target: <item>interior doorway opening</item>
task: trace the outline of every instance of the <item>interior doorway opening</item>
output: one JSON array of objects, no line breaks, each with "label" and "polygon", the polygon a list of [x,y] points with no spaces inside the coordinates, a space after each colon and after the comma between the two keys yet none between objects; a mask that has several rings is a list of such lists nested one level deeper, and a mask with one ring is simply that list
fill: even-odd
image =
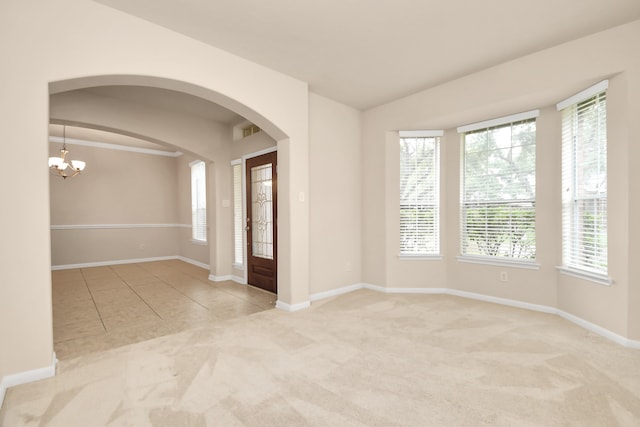
[{"label": "interior doorway opening", "polygon": [[[179,116],[181,112],[167,111],[167,102],[156,109],[154,105],[141,105],[140,96],[132,103],[131,93],[144,93],[149,96],[149,104],[174,90],[161,87],[127,85],[85,86],[72,82],[66,85],[52,84],[50,123],[70,125],[89,131],[107,131],[115,138],[98,146],[79,143],[74,146],[74,152],[92,153],[83,174],[66,181],[65,196],[60,192],[51,195],[52,204],[66,199],[66,208],[51,208],[52,244],[52,266],[57,267],[53,278],[54,286],[66,286],[62,293],[54,293],[54,338],[74,333],[56,331],[57,326],[79,326],[82,321],[86,326],[79,337],[86,340],[102,327],[104,333],[122,326],[113,322],[104,301],[121,294],[121,301],[142,300],[124,309],[115,309],[122,319],[133,318],[149,323],[169,317],[177,317],[177,312],[168,313],[143,297],[144,291],[155,287],[171,294],[179,293],[182,305],[177,311],[188,316],[187,324],[198,319],[220,320],[231,314],[249,313],[276,304],[273,295],[256,296],[255,292],[228,281],[233,278],[230,236],[227,231],[232,221],[229,206],[229,193],[232,177],[229,159],[239,151],[237,141],[203,137],[206,118],[194,114],[183,124],[178,120],[168,120],[170,115]],[[132,192],[147,205],[171,207],[170,198],[159,193],[159,187],[181,186],[159,178],[132,179],[129,186],[123,181],[120,188],[114,185],[117,177],[125,176],[142,167],[159,171],[156,177],[169,175],[193,158],[207,161],[209,203],[207,221],[209,230],[205,257],[196,257],[197,244],[180,240],[171,247],[171,235],[192,234],[186,221],[177,214],[156,215],[161,209],[151,209],[146,212],[131,203],[120,209],[109,210],[120,199],[127,199],[125,192]],[[63,294],[71,290],[69,278],[83,298],[91,301],[94,311],[84,310],[87,319],[75,317],[80,311],[61,315],[55,306],[66,298]],[[90,214],[75,215],[74,198],[78,203],[87,202],[86,196],[97,191],[92,182],[101,181],[113,197],[97,196],[88,206],[95,210]],[[269,146],[275,147],[278,141],[266,132],[247,135],[248,143],[241,155]],[[194,109],[207,100],[186,92],[179,92],[170,104]],[[213,135],[231,135],[235,124],[244,126],[247,118],[237,115],[236,121],[210,127]],[[224,290],[204,301],[197,297],[205,294],[212,278]],[[59,247],[77,248],[79,257],[74,261],[72,251],[66,250],[64,261],[54,260]],[[122,138],[137,139],[145,143],[158,144],[154,153],[152,148],[122,142]],[[175,191],[179,206],[187,206],[181,194],[189,192],[182,189]],[[135,312],[133,305],[148,307],[143,316]],[[118,255],[109,255],[108,248],[125,251]],[[108,158],[116,158],[114,166],[106,167]],[[277,229],[273,229],[273,246],[277,245]],[[137,159],[123,161],[124,152]],[[277,210],[277,198],[272,198],[272,208]],[[140,111],[139,116],[131,114],[133,109]],[[90,240],[98,244],[82,246]],[[164,127],[160,122],[171,123],[171,127]],[[162,181],[155,189],[153,181]],[[194,98],[190,104],[186,100],[187,96]],[[83,187],[93,188],[83,194]],[[51,181],[52,186],[59,186],[59,182]],[[62,86],[72,90],[59,91]],[[76,142],[90,139],[74,138]],[[155,114],[164,109],[163,115]],[[277,271],[277,259],[273,271]]]}]

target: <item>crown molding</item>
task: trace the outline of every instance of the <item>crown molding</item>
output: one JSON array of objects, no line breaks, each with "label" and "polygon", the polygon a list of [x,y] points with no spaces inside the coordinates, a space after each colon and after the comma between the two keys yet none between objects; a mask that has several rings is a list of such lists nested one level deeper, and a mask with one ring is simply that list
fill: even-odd
[{"label": "crown molding", "polygon": [[69,138],[65,138],[53,136],[49,136],[49,142],[65,143],[69,145],[75,145],[114,150],[131,152],[154,155],[168,157],[178,157],[183,155],[183,153],[178,151],[173,152],[130,146],[120,145],[116,144],[92,141]]}]

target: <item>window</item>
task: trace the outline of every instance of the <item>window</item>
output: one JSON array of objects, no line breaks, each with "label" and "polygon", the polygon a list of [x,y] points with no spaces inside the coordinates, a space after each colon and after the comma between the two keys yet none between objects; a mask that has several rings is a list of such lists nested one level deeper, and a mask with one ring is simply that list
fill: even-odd
[{"label": "window", "polygon": [[521,261],[535,259],[536,253],[535,218],[535,194],[536,174],[535,167],[536,145],[536,118],[539,114],[537,110],[458,128],[463,135],[461,194],[461,255]]},{"label": "window", "polygon": [[400,256],[439,255],[439,137],[442,133],[438,131],[429,132],[421,131],[400,132]]},{"label": "window", "polygon": [[196,241],[207,242],[206,203],[206,167],[204,161],[197,161],[190,164],[191,169],[192,219],[192,238]]},{"label": "window", "polygon": [[244,247],[243,242],[243,235],[244,231],[243,224],[242,197],[242,166],[240,160],[232,162],[233,180],[233,194],[234,200],[233,204],[234,224],[234,264],[237,266],[243,266],[243,251]]},{"label": "window", "polygon": [[606,118],[606,91],[609,81],[604,81],[559,104],[557,109],[562,111],[562,150],[563,254],[563,264],[565,268],[581,270],[599,275],[606,275],[608,267],[607,250],[607,141]]}]

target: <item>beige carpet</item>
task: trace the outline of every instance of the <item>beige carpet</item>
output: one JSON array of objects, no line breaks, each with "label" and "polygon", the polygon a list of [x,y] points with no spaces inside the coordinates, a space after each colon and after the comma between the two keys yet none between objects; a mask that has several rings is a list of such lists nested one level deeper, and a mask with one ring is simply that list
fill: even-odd
[{"label": "beige carpet", "polygon": [[9,389],[0,418],[0,424],[7,427],[30,426],[322,426],[640,426],[640,351],[626,349],[554,316],[448,296],[408,295],[389,295],[363,290],[312,305],[311,309],[295,313],[269,310],[227,322],[60,362],[57,377]]}]

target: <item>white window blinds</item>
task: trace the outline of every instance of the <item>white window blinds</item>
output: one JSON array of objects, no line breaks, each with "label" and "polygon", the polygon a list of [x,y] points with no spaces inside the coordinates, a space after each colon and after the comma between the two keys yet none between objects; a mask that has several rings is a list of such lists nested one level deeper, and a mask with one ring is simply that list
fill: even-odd
[{"label": "white window blinds", "polygon": [[531,260],[535,258],[536,244],[535,238],[536,132],[536,119],[528,119],[479,129],[475,126],[463,136],[463,158],[461,186],[461,253],[465,255],[507,258],[519,260]]},{"label": "white window blinds", "polygon": [[565,268],[576,269],[597,274],[607,274],[607,145],[606,114],[606,94],[607,82],[605,81],[569,99],[569,103],[565,102],[558,104],[558,109],[562,111],[562,176],[563,190],[562,194],[563,210],[563,264]]},{"label": "white window blinds", "polygon": [[206,242],[207,238],[206,207],[206,167],[204,161],[198,161],[190,164],[191,170],[191,180],[192,224],[192,236],[193,240]]},{"label": "white window blinds", "polygon": [[234,201],[233,205],[234,225],[234,265],[243,265],[243,235],[244,231],[243,226],[242,195],[242,167],[241,163],[232,163],[233,177],[233,193]]},{"label": "white window blinds", "polygon": [[400,145],[400,255],[439,255],[439,137],[433,137],[411,136],[403,137],[401,132]]}]

